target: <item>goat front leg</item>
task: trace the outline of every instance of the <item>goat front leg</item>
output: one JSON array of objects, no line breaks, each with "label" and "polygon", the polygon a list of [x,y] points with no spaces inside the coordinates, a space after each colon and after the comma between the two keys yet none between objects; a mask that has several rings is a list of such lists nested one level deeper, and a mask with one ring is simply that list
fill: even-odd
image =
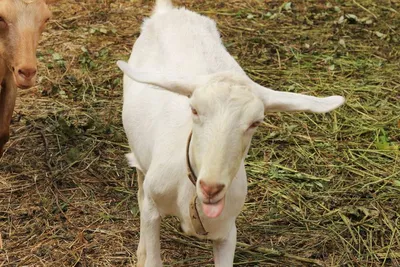
[{"label": "goat front leg", "polygon": [[236,225],[234,224],[229,233],[226,239],[220,240],[215,240],[213,243],[213,253],[214,257],[215,267],[231,267],[233,266],[234,256],[236,245],[237,232]]},{"label": "goat front leg", "polygon": [[[145,259],[144,267],[161,267],[162,265],[160,247],[160,228],[161,218],[159,213],[152,199],[147,197],[145,193],[141,201],[140,213],[140,238],[138,250],[138,266],[142,267],[141,264],[143,264],[143,255]],[[145,246],[145,249],[142,247]]]},{"label": "goat front leg", "polygon": [[3,149],[5,144],[9,139],[10,124],[15,104],[17,93],[17,89],[12,81],[7,81],[3,83],[0,95],[0,158],[3,153]]}]

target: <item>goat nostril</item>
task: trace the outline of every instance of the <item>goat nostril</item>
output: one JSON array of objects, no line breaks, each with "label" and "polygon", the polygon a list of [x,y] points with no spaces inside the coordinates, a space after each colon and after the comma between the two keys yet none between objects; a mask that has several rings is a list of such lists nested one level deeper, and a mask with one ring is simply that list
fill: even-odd
[{"label": "goat nostril", "polygon": [[220,184],[216,183],[217,184],[211,183],[213,184],[207,184],[206,182],[202,181],[200,181],[200,185],[202,190],[205,195],[211,198],[215,196],[223,190],[225,186],[224,184]]},{"label": "goat nostril", "polygon": [[22,78],[27,79],[32,79],[35,75],[37,71],[35,68],[22,68],[24,69],[20,69],[19,68],[18,73]]}]

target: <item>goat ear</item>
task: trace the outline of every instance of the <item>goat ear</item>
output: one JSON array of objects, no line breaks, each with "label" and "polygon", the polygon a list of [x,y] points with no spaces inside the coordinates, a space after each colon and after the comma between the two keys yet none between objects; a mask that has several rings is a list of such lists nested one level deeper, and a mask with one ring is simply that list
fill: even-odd
[{"label": "goat ear", "polygon": [[265,110],[266,112],[293,111],[302,111],[318,113],[324,113],[329,112],[339,107],[344,104],[345,100],[342,96],[333,96],[320,98],[296,93],[274,91],[274,90],[261,86],[255,83],[253,89],[256,95],[260,97],[264,104]]},{"label": "goat ear", "polygon": [[191,79],[175,78],[173,76],[155,72],[143,72],[135,70],[127,63],[123,61],[117,61],[118,67],[130,78],[137,82],[142,83],[153,85],[157,86],[172,92],[187,96],[191,96],[193,92],[203,81],[202,77],[196,77]]}]

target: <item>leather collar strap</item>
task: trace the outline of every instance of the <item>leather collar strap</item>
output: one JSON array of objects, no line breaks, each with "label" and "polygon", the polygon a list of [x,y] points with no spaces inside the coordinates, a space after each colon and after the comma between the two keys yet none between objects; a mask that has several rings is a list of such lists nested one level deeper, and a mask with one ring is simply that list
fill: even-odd
[{"label": "leather collar strap", "polygon": [[[208,233],[205,229],[202,223],[197,207],[197,195],[196,193],[190,204],[190,216],[192,224],[197,234],[200,235],[206,236]],[[194,186],[196,186],[197,178],[193,170],[190,162],[189,151],[192,136],[192,132],[190,132],[187,143],[186,152],[186,160],[188,173],[188,177]]]},{"label": "leather collar strap", "polygon": [[197,178],[197,177],[194,172],[191,165],[190,161],[189,150],[192,136],[192,132],[190,132],[187,143],[186,152],[186,160],[188,173],[188,177],[191,182],[196,186]]}]

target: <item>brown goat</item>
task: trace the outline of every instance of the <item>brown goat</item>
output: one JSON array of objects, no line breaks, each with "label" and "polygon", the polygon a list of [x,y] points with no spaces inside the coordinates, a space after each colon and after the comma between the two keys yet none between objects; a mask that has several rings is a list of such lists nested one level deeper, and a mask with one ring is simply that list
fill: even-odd
[{"label": "brown goat", "polygon": [[47,4],[55,2],[58,0],[0,0],[0,80],[1,84],[0,103],[0,158],[3,153],[3,148],[9,137],[9,130],[11,119],[15,104],[17,93],[17,88],[26,89],[35,85],[37,69],[36,56],[36,50],[40,37],[51,14],[48,8]]}]

